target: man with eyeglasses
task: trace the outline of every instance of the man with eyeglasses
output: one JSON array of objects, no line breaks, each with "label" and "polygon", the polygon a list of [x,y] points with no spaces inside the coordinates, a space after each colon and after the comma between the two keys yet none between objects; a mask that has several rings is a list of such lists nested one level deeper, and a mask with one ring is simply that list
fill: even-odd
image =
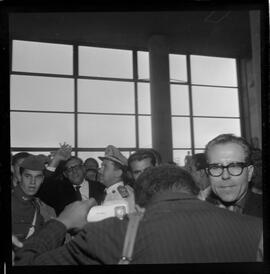
[{"label": "man with eyeglasses", "polygon": [[[71,152],[72,148],[68,144],[64,144],[54,153],[47,169],[47,173],[49,169],[51,174],[45,178],[44,182],[39,191],[38,195],[42,200],[55,209],[56,215],[59,215],[65,206],[75,201],[86,200],[93,196],[96,200],[96,197],[91,191],[90,183],[85,179],[86,170],[82,160],[78,157],[74,156],[71,156]],[[60,170],[59,175],[56,169]]]},{"label": "man with eyeglasses", "polygon": [[210,181],[212,192],[206,200],[219,206],[241,214],[245,214],[260,217],[262,217],[262,201],[260,196],[252,192],[249,187],[249,183],[251,180],[254,169],[251,160],[251,149],[249,144],[244,138],[236,136],[232,134],[222,134],[210,141],[206,146],[206,150],[205,150],[207,161],[207,166],[206,170]]}]

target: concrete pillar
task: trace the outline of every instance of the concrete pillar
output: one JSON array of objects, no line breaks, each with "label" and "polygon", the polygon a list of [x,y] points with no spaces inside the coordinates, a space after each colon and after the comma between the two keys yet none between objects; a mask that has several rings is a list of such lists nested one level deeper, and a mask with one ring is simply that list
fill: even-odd
[{"label": "concrete pillar", "polygon": [[262,136],[261,132],[262,130],[261,107],[261,50],[260,35],[261,31],[260,20],[260,11],[253,10],[255,11],[249,11],[250,19],[251,43],[252,51],[251,68],[249,82],[249,99],[251,126],[251,138],[253,139],[255,138],[259,140],[259,148],[262,144]]},{"label": "concrete pillar", "polygon": [[152,140],[153,148],[160,152],[163,162],[172,161],[172,137],[171,114],[170,92],[169,75],[169,53],[167,44],[166,37],[161,35],[155,35],[150,38],[148,43],[150,63],[150,81],[151,101],[152,123]]}]

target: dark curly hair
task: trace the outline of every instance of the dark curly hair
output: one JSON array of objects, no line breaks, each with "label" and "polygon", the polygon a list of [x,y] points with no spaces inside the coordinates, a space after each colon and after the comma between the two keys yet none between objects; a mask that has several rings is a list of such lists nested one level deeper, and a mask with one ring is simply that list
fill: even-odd
[{"label": "dark curly hair", "polygon": [[140,206],[145,207],[156,193],[164,191],[169,190],[176,192],[181,192],[196,195],[198,194],[199,190],[189,173],[181,167],[172,165],[165,164],[155,167],[151,167],[146,170],[139,176],[135,185],[134,186],[134,191],[136,203]]}]

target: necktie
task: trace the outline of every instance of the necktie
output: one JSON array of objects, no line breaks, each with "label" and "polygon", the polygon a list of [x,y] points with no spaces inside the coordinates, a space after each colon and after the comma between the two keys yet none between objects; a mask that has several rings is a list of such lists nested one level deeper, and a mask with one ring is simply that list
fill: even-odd
[{"label": "necktie", "polygon": [[75,186],[75,190],[76,200],[80,200],[78,201],[82,200],[82,197],[80,191],[80,187],[82,186],[79,185],[77,186]]}]

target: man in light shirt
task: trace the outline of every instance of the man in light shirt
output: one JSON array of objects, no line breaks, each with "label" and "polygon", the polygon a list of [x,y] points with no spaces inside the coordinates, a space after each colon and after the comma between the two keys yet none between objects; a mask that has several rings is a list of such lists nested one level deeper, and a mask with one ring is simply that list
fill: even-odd
[{"label": "man in light shirt", "polygon": [[127,202],[129,207],[129,212],[135,211],[135,204],[133,191],[132,187],[124,184],[127,168],[127,160],[125,156],[115,147],[110,145],[106,148],[104,157],[98,157],[103,161],[99,171],[100,175],[100,182],[106,186],[106,195],[103,204],[104,206],[112,201],[123,200]]}]

